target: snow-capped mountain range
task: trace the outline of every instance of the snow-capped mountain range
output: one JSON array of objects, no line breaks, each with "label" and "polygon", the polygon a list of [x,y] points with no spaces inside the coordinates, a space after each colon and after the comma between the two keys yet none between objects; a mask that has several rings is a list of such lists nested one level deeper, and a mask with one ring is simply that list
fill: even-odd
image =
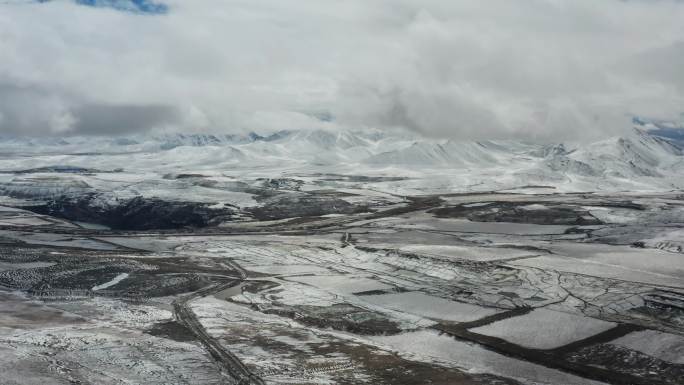
[{"label": "snow-capped mountain range", "polygon": [[684,153],[677,140],[656,135],[645,126],[637,124],[629,134],[589,144],[539,144],[515,141],[462,141],[427,139],[412,135],[370,131],[293,130],[264,135],[253,133],[242,135],[183,134],[143,135],[117,138],[87,137],[0,139],[0,153],[7,154],[7,160],[0,160],[0,170],[8,172],[44,167],[65,166],[102,170],[127,169],[149,172],[247,172],[280,173],[309,171],[393,175],[416,177],[430,175],[451,176],[449,185],[500,187],[530,185],[546,185],[575,190],[654,188],[670,190],[684,187]]}]

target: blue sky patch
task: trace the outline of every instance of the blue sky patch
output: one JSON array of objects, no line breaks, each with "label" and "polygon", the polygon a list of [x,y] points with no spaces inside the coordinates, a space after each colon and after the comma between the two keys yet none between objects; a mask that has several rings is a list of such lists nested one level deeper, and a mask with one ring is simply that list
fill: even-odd
[{"label": "blue sky patch", "polygon": [[[76,4],[93,7],[112,8],[121,11],[144,14],[164,14],[168,12],[168,6],[165,4],[156,2],[152,0],[73,0]],[[51,0],[36,0],[41,3],[43,3]]]}]

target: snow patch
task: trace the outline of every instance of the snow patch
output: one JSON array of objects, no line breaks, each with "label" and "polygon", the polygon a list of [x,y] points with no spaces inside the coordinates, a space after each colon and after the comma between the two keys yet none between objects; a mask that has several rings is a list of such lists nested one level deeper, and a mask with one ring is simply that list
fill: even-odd
[{"label": "snow patch", "polygon": [[128,278],[129,274],[127,273],[118,274],[115,278],[110,281],[100,285],[95,286],[91,289],[94,291],[98,291],[99,290],[108,288],[113,286],[125,279]]}]

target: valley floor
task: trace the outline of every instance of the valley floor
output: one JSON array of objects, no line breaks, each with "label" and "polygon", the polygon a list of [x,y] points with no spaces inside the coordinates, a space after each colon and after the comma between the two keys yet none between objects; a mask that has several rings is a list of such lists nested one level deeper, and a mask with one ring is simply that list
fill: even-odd
[{"label": "valley floor", "polygon": [[399,384],[680,384],[684,374],[684,196],[678,193],[646,194],[558,194],[478,193],[403,197],[374,210],[349,210],[331,215],[293,216],[289,218],[229,221],[213,227],[158,230],[115,230],[9,207],[0,208],[0,383],[5,384]]}]

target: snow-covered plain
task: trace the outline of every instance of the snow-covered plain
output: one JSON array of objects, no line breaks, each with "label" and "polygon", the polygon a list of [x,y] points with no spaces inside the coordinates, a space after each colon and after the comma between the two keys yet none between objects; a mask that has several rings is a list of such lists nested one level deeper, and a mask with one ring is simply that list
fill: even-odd
[{"label": "snow-covered plain", "polygon": [[[684,241],[683,152],[678,146],[638,128],[623,137],[594,143],[536,144],[507,141],[462,142],[380,132],[287,131],[268,136],[188,135],[139,135],[128,138],[0,139],[0,206],[0,242],[0,371],[19,384],[99,383],[104,384],[233,384],[242,376],[255,384],[479,384],[678,384],[683,368]],[[610,351],[645,362],[652,374],[636,371]],[[616,333],[597,343],[589,338],[607,331]]]}]

